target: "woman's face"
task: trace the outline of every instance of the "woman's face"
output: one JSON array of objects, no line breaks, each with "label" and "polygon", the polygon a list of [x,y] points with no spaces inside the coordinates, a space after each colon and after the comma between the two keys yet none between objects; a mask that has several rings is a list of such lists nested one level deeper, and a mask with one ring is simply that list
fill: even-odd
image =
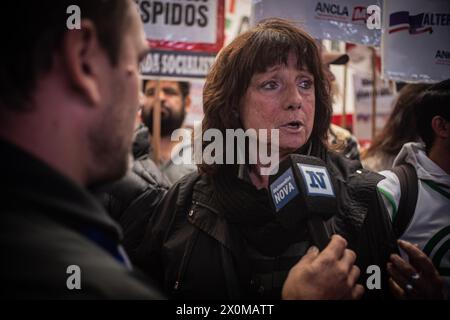
[{"label": "woman's face", "polygon": [[279,129],[279,151],[281,157],[293,152],[306,143],[310,136],[313,128],[315,108],[315,99],[314,78],[312,74],[305,70],[299,70],[297,67],[297,60],[295,55],[291,53],[288,57],[287,65],[282,64],[269,68],[266,72],[253,75],[249,86],[243,98],[240,110],[240,116],[245,130],[252,128],[257,130],[262,129],[275,129]]}]

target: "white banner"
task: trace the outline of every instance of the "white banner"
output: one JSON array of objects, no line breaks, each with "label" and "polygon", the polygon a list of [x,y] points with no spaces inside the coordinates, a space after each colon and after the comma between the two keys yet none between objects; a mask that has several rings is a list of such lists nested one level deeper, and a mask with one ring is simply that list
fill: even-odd
[{"label": "white banner", "polygon": [[412,82],[434,82],[450,78],[450,0],[385,0],[383,18],[382,56],[384,76],[389,79]]},{"label": "white banner", "polygon": [[225,0],[161,0],[157,1],[145,0],[135,0],[143,22],[146,36],[151,48],[151,52],[140,66],[142,75],[181,78],[205,78],[215,59],[215,55],[223,46],[225,35],[224,29],[225,17]]},{"label": "white banner", "polygon": [[155,49],[149,53],[140,66],[140,71],[143,76],[154,76],[184,78],[205,78],[215,60],[215,54],[198,52],[172,51],[166,51]]},{"label": "white banner", "polygon": [[203,43],[215,44],[217,38],[218,0],[213,0],[192,1],[188,0],[160,0],[156,1],[148,0],[135,0],[139,8],[146,35],[148,39],[176,42]]},{"label": "white banner", "polygon": [[350,42],[376,46],[380,46],[381,34],[381,29],[369,29],[366,23],[368,16],[367,7],[371,5],[377,5],[382,10],[381,0],[330,0],[326,1],[308,0],[299,1],[285,0],[259,0],[253,2],[252,15],[252,22],[256,23],[266,18],[273,17],[285,18],[296,22],[315,38],[322,39],[338,40],[346,42]]}]

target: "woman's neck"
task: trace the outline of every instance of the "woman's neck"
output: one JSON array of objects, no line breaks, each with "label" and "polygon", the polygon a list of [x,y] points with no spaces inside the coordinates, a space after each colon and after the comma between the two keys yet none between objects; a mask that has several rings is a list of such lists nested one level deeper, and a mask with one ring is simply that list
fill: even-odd
[{"label": "woman's neck", "polygon": [[[262,168],[266,168],[270,167],[266,165],[262,165],[259,163],[256,164],[249,167],[249,175],[251,180],[253,184],[258,190],[263,188],[268,189],[270,175],[265,174],[261,174],[261,170]],[[283,161],[286,157],[287,159],[288,154],[283,154],[285,155],[280,155],[279,162]],[[272,169],[275,164],[271,163]]]},{"label": "woman's neck", "polygon": [[251,180],[253,184],[258,190],[263,188],[268,189],[269,180],[269,176],[267,175],[261,175],[260,172],[260,168],[255,166],[252,166],[250,170],[249,175]]}]

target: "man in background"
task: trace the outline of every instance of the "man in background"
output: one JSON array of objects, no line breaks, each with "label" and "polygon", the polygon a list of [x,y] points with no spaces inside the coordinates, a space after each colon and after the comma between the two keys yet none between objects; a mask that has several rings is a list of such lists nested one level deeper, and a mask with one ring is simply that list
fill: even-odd
[{"label": "man in background", "polygon": [[[190,141],[172,141],[171,137],[173,132],[182,127],[191,103],[190,92],[190,83],[182,81],[170,81],[164,80],[159,82],[159,100],[161,104],[161,158],[159,164],[159,168],[169,181],[172,184],[184,176],[196,170],[196,166],[191,163],[175,164],[171,156],[174,154],[182,156],[182,152],[192,152]],[[141,115],[144,124],[150,133],[147,137],[150,140],[153,129],[153,110],[156,100],[156,93],[157,81],[153,80],[145,80],[143,84],[143,90],[145,97]],[[151,150],[149,155],[152,156]],[[186,128],[182,130],[190,130]]]}]

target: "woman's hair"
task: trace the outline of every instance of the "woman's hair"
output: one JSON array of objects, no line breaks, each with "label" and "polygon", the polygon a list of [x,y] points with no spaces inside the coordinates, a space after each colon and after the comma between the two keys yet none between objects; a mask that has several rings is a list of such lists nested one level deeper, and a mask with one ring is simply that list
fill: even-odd
[{"label": "woman's hair", "polygon": [[414,108],[419,97],[422,92],[432,85],[427,84],[407,84],[400,90],[392,112],[382,131],[375,136],[371,145],[364,154],[363,158],[367,158],[379,152],[382,152],[390,155],[394,155],[398,154],[400,150],[405,143],[415,141],[418,139],[416,122],[416,115]]},{"label": "woman's hair", "polygon": [[442,116],[446,121],[450,121],[450,79],[447,79],[430,87],[421,94],[415,108],[415,112],[418,118],[417,123],[418,134],[424,142],[428,153],[434,143],[435,134],[431,123],[434,116]]},{"label": "woman's hair", "polygon": [[[314,76],[315,92],[315,117],[313,129],[309,140],[313,143],[325,143],[332,113],[331,101],[329,94],[329,84],[323,72],[319,50],[313,38],[294,24],[282,19],[269,19],[260,23],[255,27],[237,37],[220,52],[206,79],[203,95],[203,101],[204,117],[202,125],[202,132],[213,128],[219,130],[225,135],[225,129],[244,129],[238,115],[242,100],[248,88],[253,75],[264,72],[269,68],[281,64],[287,64],[289,54],[293,53],[297,59],[298,68],[307,70]],[[202,163],[199,167],[200,171],[209,174],[213,174],[217,172],[221,165],[215,164],[210,165]],[[203,150],[211,142],[203,142]]]}]

